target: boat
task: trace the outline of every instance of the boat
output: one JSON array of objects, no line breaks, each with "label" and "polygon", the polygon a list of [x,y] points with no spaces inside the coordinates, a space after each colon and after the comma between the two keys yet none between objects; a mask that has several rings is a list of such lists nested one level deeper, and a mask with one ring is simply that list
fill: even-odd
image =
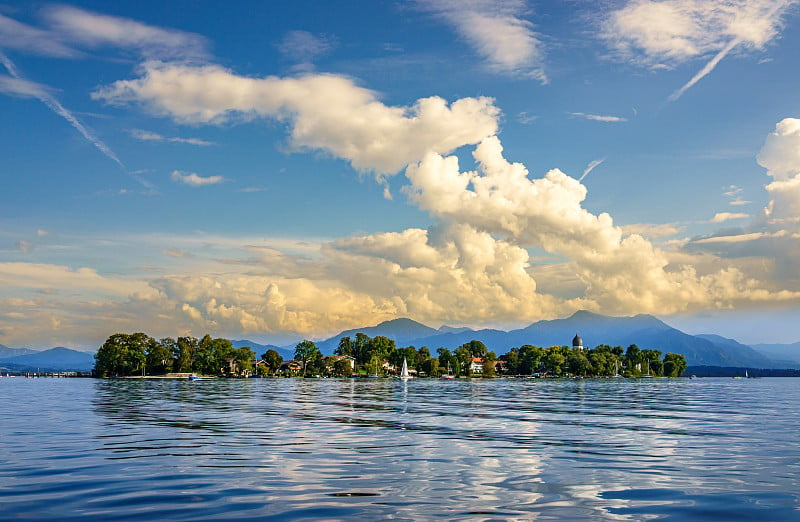
[{"label": "boat", "polygon": [[453,374],[449,363],[448,364],[448,373],[446,374],[441,375],[441,378],[444,379],[453,379],[455,378]]},{"label": "boat", "polygon": [[188,376],[188,380],[193,381],[200,380],[204,379],[201,377],[196,375],[196,374],[193,373]]},{"label": "boat", "polygon": [[406,358],[404,358],[399,378],[405,380],[412,378],[408,370],[407,362]]}]

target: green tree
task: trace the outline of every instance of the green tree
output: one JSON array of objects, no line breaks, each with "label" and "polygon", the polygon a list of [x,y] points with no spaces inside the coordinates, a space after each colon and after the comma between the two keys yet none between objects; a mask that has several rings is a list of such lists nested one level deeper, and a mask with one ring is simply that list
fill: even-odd
[{"label": "green tree", "polygon": [[144,374],[146,365],[146,353],[148,349],[155,341],[144,333],[135,333],[133,334],[115,334],[109,337],[99,349],[95,356],[95,370],[98,375],[111,375],[122,376]]},{"label": "green tree", "polygon": [[[233,350],[233,356],[237,373],[239,375],[247,374],[253,370],[253,363],[255,356],[255,352],[250,347],[244,346]],[[224,340],[229,343],[231,341]]]},{"label": "green tree", "polygon": [[175,341],[169,338],[165,338],[160,341],[156,341],[152,338],[148,346],[146,353],[146,357],[148,372],[155,375],[162,375],[171,371],[173,362],[172,347]]},{"label": "green tree", "polygon": [[230,374],[232,370],[232,366],[235,366],[236,360],[236,350],[233,346],[230,340],[221,338],[211,339],[211,348],[213,365],[210,369],[215,373]]},{"label": "green tree", "polygon": [[266,365],[269,369],[270,373],[274,374],[280,367],[283,361],[282,357],[276,350],[272,349],[268,349],[261,357],[264,361]]},{"label": "green tree", "polygon": [[313,362],[321,358],[321,352],[314,342],[305,339],[296,345],[294,355],[295,360],[299,360],[302,364],[303,377],[305,377],[308,364]]},{"label": "green tree", "polygon": [[625,363],[627,371],[632,374],[637,374],[641,372],[641,366],[642,360],[641,351],[636,344],[631,344],[627,349],[625,353]]},{"label": "green tree", "polygon": [[545,355],[545,350],[539,347],[528,345],[524,345],[520,347],[519,356],[519,360],[518,373],[522,375],[530,375],[540,369]]},{"label": "green tree", "polygon": [[196,338],[188,336],[178,337],[175,346],[176,350],[175,355],[175,364],[174,371],[179,372],[191,372],[194,353],[198,343]]},{"label": "green tree", "polygon": [[333,374],[338,377],[347,377],[351,375],[353,369],[348,359],[341,358],[336,360],[333,366]]},{"label": "green tree", "polygon": [[441,347],[437,349],[439,366],[444,369],[448,371],[452,372],[454,367],[457,366],[457,362],[455,358],[451,352],[447,348]]},{"label": "green tree", "polygon": [[425,359],[420,363],[419,370],[423,372],[429,376],[439,376],[439,363],[438,359],[429,357]]},{"label": "green tree", "polygon": [[457,370],[456,375],[464,375],[468,377],[471,376],[472,353],[463,345],[454,350],[454,355],[457,362],[456,366]]},{"label": "green tree", "polygon": [[340,338],[337,348],[334,352],[335,355],[346,356],[354,356],[354,346],[351,337],[347,336]]},{"label": "green tree", "polygon": [[556,375],[560,375],[563,373],[566,360],[561,346],[552,346],[546,350],[542,362],[547,372]]},{"label": "green tree", "polygon": [[669,377],[679,377],[684,373],[687,367],[687,363],[685,358],[682,354],[667,353],[663,362],[663,375]]},{"label": "green tree", "polygon": [[356,364],[363,365],[367,363],[370,358],[369,350],[371,338],[365,334],[358,332],[353,343],[353,355],[356,360]]}]

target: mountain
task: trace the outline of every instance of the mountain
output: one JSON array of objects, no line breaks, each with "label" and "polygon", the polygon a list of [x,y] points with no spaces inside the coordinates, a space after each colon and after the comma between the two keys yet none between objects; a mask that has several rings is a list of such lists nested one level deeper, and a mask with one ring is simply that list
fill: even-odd
[{"label": "mountain", "polygon": [[[338,344],[339,338],[361,332],[372,337],[383,335],[395,340],[397,346],[426,346],[434,353],[437,348],[444,347],[452,350],[472,340],[479,340],[498,355],[506,353],[512,348],[528,344],[544,347],[556,345],[571,345],[574,336],[579,333],[586,347],[594,347],[600,344],[626,347],[636,343],[640,348],[660,350],[664,354],[670,352],[683,354],[690,365],[722,366],[733,366],[757,368],[786,368],[781,363],[773,361],[750,347],[720,336],[693,336],[672,327],[655,317],[643,314],[630,317],[612,317],[585,311],[578,311],[568,318],[539,321],[524,328],[510,331],[487,329],[478,330],[444,329],[436,330],[408,319],[401,319],[385,322],[373,327],[348,330],[318,344],[324,353],[331,353]],[[417,331],[424,335],[414,337]]]},{"label": "mountain", "polygon": [[795,366],[800,365],[800,342],[790,344],[755,344],[750,346],[760,353],[772,359],[793,363]]},{"label": "mountain", "polygon": [[48,350],[40,351],[30,351],[26,354],[0,358],[0,364],[12,369],[23,371],[39,370],[44,371],[90,371],[94,366],[94,354],[78,351],[63,347],[57,347]]},{"label": "mountain", "polygon": [[434,336],[440,333],[439,331],[423,324],[406,318],[402,318],[382,322],[375,326],[347,330],[326,340],[316,343],[324,355],[333,353],[342,337],[354,337],[358,333],[363,333],[370,337],[383,336],[395,340],[397,346],[408,346],[410,340],[428,336]]},{"label": "mountain", "polygon": [[8,358],[32,353],[37,353],[33,350],[24,348],[11,348],[4,345],[0,344],[0,360]]},{"label": "mountain", "polygon": [[251,348],[256,354],[256,358],[260,358],[263,353],[270,349],[272,349],[278,352],[284,360],[288,360],[293,359],[294,353],[293,348],[289,348],[272,345],[264,345],[247,340],[234,340],[232,343],[233,347],[238,348],[246,346]]}]

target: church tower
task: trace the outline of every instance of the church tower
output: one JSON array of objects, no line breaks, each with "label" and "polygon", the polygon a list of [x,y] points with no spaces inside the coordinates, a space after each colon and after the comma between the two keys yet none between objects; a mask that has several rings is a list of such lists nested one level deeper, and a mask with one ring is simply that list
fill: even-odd
[{"label": "church tower", "polygon": [[573,349],[580,350],[584,350],[583,342],[580,336],[576,333],[575,337],[573,338],[572,345]]}]

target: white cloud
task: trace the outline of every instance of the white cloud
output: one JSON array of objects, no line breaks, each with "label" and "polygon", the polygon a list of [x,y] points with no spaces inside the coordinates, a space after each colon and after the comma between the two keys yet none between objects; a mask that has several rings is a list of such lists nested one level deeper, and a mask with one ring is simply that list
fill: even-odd
[{"label": "white cloud", "polygon": [[65,43],[57,36],[46,30],[39,29],[16,21],[0,14],[0,48],[20,50],[39,55],[70,58],[81,54]]},{"label": "white cloud", "polygon": [[525,2],[520,0],[417,0],[417,5],[440,16],[445,20],[486,59],[490,68],[498,72],[529,76],[537,79],[543,83],[547,83],[547,77],[543,69],[544,60],[541,40],[533,29],[533,24],[524,17],[528,10]]},{"label": "white cloud", "polygon": [[779,35],[787,7],[794,4],[797,0],[630,0],[624,7],[611,11],[602,24],[601,35],[612,50],[621,58],[654,68],[673,67],[691,60],[712,57],[692,79],[670,96],[671,101],[677,100],[683,93],[712,71],[721,60],[732,51],[761,50]]},{"label": "white cloud", "polygon": [[669,313],[681,310],[723,306],[740,301],[768,299],[772,293],[734,267],[708,267],[701,273],[689,257],[677,258],[669,252],[659,249],[639,235],[624,235],[607,214],[593,215],[581,207],[587,191],[578,181],[555,169],[538,179],[529,180],[524,165],[508,163],[502,156],[502,148],[498,139],[494,136],[481,143],[473,154],[478,164],[476,172],[460,172],[457,158],[430,154],[421,162],[406,169],[412,183],[407,195],[422,209],[446,223],[458,223],[504,238],[523,248],[540,248],[551,254],[563,257],[583,284],[581,304],[589,308],[623,313],[638,312]]},{"label": "white cloud", "polygon": [[154,132],[137,129],[131,129],[129,132],[133,138],[143,141],[149,141],[164,142],[181,143],[202,146],[212,146],[216,143],[196,138],[166,137],[160,134]]},{"label": "white cloud", "polygon": [[48,8],[44,11],[45,17],[53,32],[70,41],[89,46],[112,46],[140,51],[146,58],[175,59],[201,59],[207,56],[208,41],[200,35],[172,29],[168,29],[147,25],[131,19],[100,14],[69,6],[60,5]]},{"label": "white cloud", "polygon": [[750,214],[742,213],[719,212],[715,214],[713,218],[709,221],[712,223],[720,223],[725,222],[731,220],[748,218]]},{"label": "white cloud", "polygon": [[620,122],[624,122],[628,121],[626,118],[617,116],[609,115],[603,115],[591,114],[579,112],[570,112],[569,114],[573,116],[584,118],[588,120],[604,122],[610,122],[615,123]]},{"label": "white cloud", "polygon": [[218,184],[228,181],[223,177],[218,175],[205,177],[200,176],[195,173],[188,173],[176,170],[171,173],[171,179],[176,182],[195,187]]},{"label": "white cloud", "polygon": [[311,63],[316,59],[330,52],[336,41],[330,37],[321,35],[314,35],[306,31],[296,30],[286,34],[278,47],[279,51],[290,60],[299,63]]},{"label": "white cloud", "polygon": [[591,172],[605,161],[605,158],[602,159],[594,160],[589,163],[578,180],[581,183],[586,177]]},{"label": "white cloud", "polygon": [[50,90],[47,86],[20,78],[13,77],[4,75],[0,75],[0,93],[29,98],[39,98],[49,95],[48,91]]},{"label": "white cloud", "polygon": [[117,104],[140,103],[152,111],[186,123],[222,123],[231,119],[274,118],[291,124],[291,143],[297,148],[321,149],[348,160],[355,168],[392,174],[430,151],[445,153],[467,144],[475,143],[497,131],[499,111],[489,98],[462,98],[449,105],[439,97],[422,98],[410,107],[391,107],[379,102],[371,91],[357,86],[349,79],[332,75],[312,75],[296,78],[250,78],[236,75],[220,66],[192,66],[149,62],[142,67],[142,78],[115,82],[94,92],[91,97]]}]

